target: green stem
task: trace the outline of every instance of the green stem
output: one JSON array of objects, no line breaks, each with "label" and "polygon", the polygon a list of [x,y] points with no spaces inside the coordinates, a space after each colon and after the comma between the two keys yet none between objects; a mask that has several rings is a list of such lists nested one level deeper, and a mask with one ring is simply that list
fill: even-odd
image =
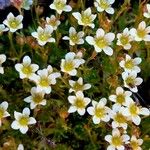
[{"label": "green stem", "polygon": [[12,56],[17,56],[17,54],[13,41],[13,33],[11,32],[9,32],[8,35],[10,43],[11,48],[12,52],[11,50],[10,53]]}]

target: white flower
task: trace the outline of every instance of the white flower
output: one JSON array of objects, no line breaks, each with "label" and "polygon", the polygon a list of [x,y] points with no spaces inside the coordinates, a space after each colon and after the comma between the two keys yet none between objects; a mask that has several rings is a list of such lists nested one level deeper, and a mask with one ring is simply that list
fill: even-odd
[{"label": "white flower", "polygon": [[107,102],[106,98],[101,98],[99,102],[97,102],[93,100],[92,103],[93,106],[87,108],[87,112],[91,115],[93,116],[92,119],[94,124],[99,124],[101,120],[102,121],[107,122],[110,120],[109,111],[110,113],[110,108],[109,108],[106,106],[105,106]]},{"label": "white flower", "polygon": [[80,77],[77,81],[69,80],[69,83],[71,87],[69,90],[69,93],[73,92],[74,90],[74,92],[87,90],[91,88],[91,85],[89,84],[83,84],[83,78]]},{"label": "white flower", "polygon": [[63,39],[65,40],[69,40],[69,44],[73,46],[74,45],[79,44],[83,44],[84,42],[84,40],[82,39],[84,35],[84,33],[85,32],[81,31],[77,33],[74,27],[70,27],[69,32],[69,38],[68,36],[64,36]]},{"label": "white flower", "polygon": [[135,135],[133,135],[130,140],[131,141],[126,143],[129,143],[131,148],[133,149],[131,150],[142,150],[142,148],[140,146],[142,145],[143,141],[142,139],[137,139]]},{"label": "white flower", "polygon": [[124,72],[122,73],[122,77],[124,81],[124,87],[126,87],[130,89],[131,91],[136,93],[137,92],[138,92],[137,86],[140,85],[143,81],[143,79],[139,77],[137,77],[137,73],[134,71],[133,71],[129,73],[128,72]]},{"label": "white flower", "polygon": [[22,19],[23,21],[23,16],[21,15],[19,15],[16,17],[10,12],[7,17],[7,19],[3,21],[3,25],[4,24],[9,28],[10,32],[14,32],[18,30],[18,29],[22,29],[23,28]]},{"label": "white flower", "polygon": [[40,91],[35,87],[34,86],[31,90],[31,96],[28,97],[24,99],[25,102],[30,103],[30,108],[33,109],[38,105],[42,105],[45,106],[46,104],[46,99],[44,99],[45,92],[44,91]]},{"label": "white flower", "polygon": [[68,1],[64,0],[54,0],[53,2],[49,7],[52,9],[56,10],[58,14],[61,14],[64,10],[66,12],[70,12],[72,9],[70,5],[66,5],[66,2]]},{"label": "white flower", "polygon": [[45,28],[43,28],[39,26],[37,30],[37,32],[32,32],[31,35],[35,38],[37,39],[39,45],[43,46],[48,42],[55,42],[55,39],[51,37],[52,31],[53,33],[53,28],[51,26],[47,25],[46,24]]},{"label": "white flower", "polygon": [[57,84],[56,83],[56,78],[60,77],[60,73],[53,73],[49,71],[51,70],[45,69],[41,70],[38,70],[37,74],[38,74],[33,80],[36,84],[37,85],[37,89],[40,91],[44,91],[47,95],[48,94],[51,92],[51,85]]},{"label": "white flower", "polygon": [[46,20],[47,24],[53,28],[53,30],[56,30],[59,25],[60,25],[60,21],[53,15],[52,14],[50,18],[48,17],[46,17]]},{"label": "white flower", "polygon": [[135,41],[142,41],[142,40],[146,41],[150,41],[150,34],[149,36],[150,30],[150,26],[146,27],[146,24],[143,20],[138,26],[138,28],[137,29],[133,28],[130,30],[130,34],[133,36]]},{"label": "white flower", "polygon": [[22,113],[15,111],[14,112],[14,116],[16,120],[12,122],[11,127],[16,130],[18,130],[19,129],[22,134],[25,134],[28,130],[28,125],[35,124],[36,122],[35,118],[31,117],[29,117],[30,113],[30,109],[28,108],[24,108]]},{"label": "white flower", "polygon": [[131,102],[127,103],[127,107],[125,109],[124,107],[123,114],[132,120],[132,122],[136,124],[137,125],[139,125],[141,121],[141,117],[140,119],[139,115],[143,115],[148,116],[150,115],[150,111],[146,108],[140,106],[136,106],[138,105],[133,101],[129,101]]},{"label": "white flower", "polygon": [[125,59],[125,60],[120,61],[119,65],[123,68],[124,68],[124,71],[129,73],[133,71],[136,71],[134,72],[138,73],[142,70],[136,65],[139,65],[141,63],[142,59],[139,57],[137,57],[133,59],[132,60],[131,55],[130,57],[127,53]]},{"label": "white flower", "polygon": [[108,45],[112,45],[111,44],[115,37],[115,34],[114,33],[110,33],[109,31],[109,33],[105,33],[105,31],[101,28],[100,28],[96,31],[96,35],[95,37],[89,36],[86,37],[86,40],[89,44],[94,46],[95,50],[97,53],[102,51],[103,50],[107,55],[111,56],[113,53],[113,49]]},{"label": "white flower", "polygon": [[105,11],[109,14],[114,14],[114,10],[111,6],[114,2],[116,0],[96,0],[96,2],[94,2],[95,7],[96,7],[98,12],[102,12]]},{"label": "white flower", "polygon": [[19,144],[17,148],[17,150],[24,150],[24,148],[23,144]]},{"label": "white flower", "polygon": [[65,59],[62,59],[61,62],[61,71],[67,73],[72,76],[75,76],[77,73],[76,67],[77,68],[86,61],[82,60],[84,59],[78,58],[77,59],[77,55],[73,52],[70,52],[65,55]]},{"label": "white flower", "polygon": [[132,92],[128,91],[124,91],[122,87],[117,87],[116,90],[116,95],[110,95],[109,98],[110,101],[115,102],[114,106],[113,104],[113,110],[119,110],[123,104],[124,107],[125,105],[126,107],[126,102],[131,101],[132,101],[132,98],[130,97],[132,94]]},{"label": "white flower", "polygon": [[117,41],[117,45],[119,45],[123,47],[123,48],[127,50],[131,48],[131,46],[130,42],[133,41],[133,38],[130,34],[130,32],[128,28],[125,28],[123,31],[123,33],[118,33],[117,36],[118,40]]},{"label": "white flower", "polygon": [[23,0],[22,8],[26,10],[30,10],[30,6],[33,4],[33,0]]},{"label": "white flower", "polygon": [[93,15],[91,11],[91,8],[87,8],[86,10],[81,12],[81,15],[79,12],[75,12],[71,14],[78,20],[78,23],[79,25],[88,26],[92,28],[96,27],[94,26],[96,25],[92,22],[95,20],[96,16],[97,15]]},{"label": "white flower", "polygon": [[150,4],[146,4],[147,11],[143,13],[144,17],[149,18],[150,18]]},{"label": "white flower", "polygon": [[23,63],[17,63],[15,66],[15,68],[19,73],[21,79],[28,78],[32,80],[36,75],[35,76],[35,72],[39,69],[39,66],[36,64],[31,64],[31,60],[29,56],[25,56],[23,59]]},{"label": "white flower", "polygon": [[0,54],[0,74],[4,74],[4,68],[2,66],[2,62],[3,64],[6,60],[6,55],[2,54]]},{"label": "white flower", "polygon": [[115,128],[122,127],[125,131],[127,128],[128,123],[127,125],[128,118],[125,116],[124,115],[124,114],[123,110],[124,112],[124,107],[120,107],[118,110],[114,109],[111,111],[110,116],[113,120],[112,123],[112,128]]},{"label": "white flower", "polygon": [[9,29],[8,28],[3,25],[5,24],[0,24],[0,35],[4,32],[8,31]]},{"label": "white flower", "polygon": [[81,91],[77,91],[79,92],[75,93],[75,96],[69,96],[68,99],[69,103],[73,105],[71,106],[70,107],[68,111],[69,113],[73,113],[77,111],[81,116],[85,114],[85,108],[90,102],[91,101],[90,98],[84,97],[84,95]]},{"label": "white flower", "polygon": [[122,136],[120,132],[117,128],[112,130],[112,135],[107,135],[105,136],[105,140],[111,144],[107,147],[107,150],[117,150],[115,149],[120,150],[124,150],[125,149],[124,144],[131,138],[129,136],[125,134],[123,135]]},{"label": "white flower", "polygon": [[4,103],[3,101],[0,105],[0,128],[1,126],[3,117],[4,118],[9,116],[11,115],[7,112],[8,104],[5,100]]}]

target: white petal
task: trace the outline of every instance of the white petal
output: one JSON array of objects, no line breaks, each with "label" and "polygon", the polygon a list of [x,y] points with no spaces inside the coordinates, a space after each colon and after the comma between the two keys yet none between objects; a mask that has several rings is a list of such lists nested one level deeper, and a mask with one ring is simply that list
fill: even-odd
[{"label": "white petal", "polygon": [[69,111],[68,109],[68,113],[73,113],[77,111],[77,110],[75,106],[70,106]]},{"label": "white petal", "polygon": [[94,112],[94,107],[89,107],[88,106],[87,111],[90,115],[94,115],[95,113],[94,114],[95,110]]},{"label": "white petal", "polygon": [[84,39],[89,43],[87,44],[94,45],[95,41],[94,43],[94,38],[90,36],[88,36]]},{"label": "white petal", "polygon": [[106,54],[110,56],[113,55],[113,49],[110,47],[107,47],[103,48],[103,50]]},{"label": "white petal", "polygon": [[25,134],[28,130],[28,126],[24,126],[20,128],[20,132],[23,134]]},{"label": "white petal", "polygon": [[7,110],[8,106],[8,102],[5,101],[1,103],[0,106],[5,110]]},{"label": "white petal", "polygon": [[12,128],[16,130],[19,129],[20,126],[18,122],[16,120],[12,122],[11,127]]},{"label": "white petal", "polygon": [[31,60],[29,56],[25,56],[23,59],[23,63],[27,65],[30,65],[31,64]]},{"label": "white petal", "polygon": [[77,111],[81,116],[85,114],[85,109],[83,108],[81,109],[77,109]]},{"label": "white petal", "polygon": [[145,108],[141,108],[140,110],[140,114],[148,116],[150,115],[150,113],[149,109]]},{"label": "white petal", "polygon": [[139,125],[141,121],[141,119],[137,114],[137,116],[132,118],[133,122],[137,125]]},{"label": "white petal", "polygon": [[106,141],[110,143],[111,143],[112,136],[110,135],[106,135],[105,138]]},{"label": "white petal", "polygon": [[35,124],[36,122],[35,118],[31,117],[30,116],[28,124]]},{"label": "white petal", "polygon": [[92,119],[94,124],[99,124],[100,122],[100,118],[99,118],[95,116],[94,115]]},{"label": "white petal", "polygon": [[26,108],[23,109],[23,114],[29,116],[30,114],[30,109],[26,107]]}]

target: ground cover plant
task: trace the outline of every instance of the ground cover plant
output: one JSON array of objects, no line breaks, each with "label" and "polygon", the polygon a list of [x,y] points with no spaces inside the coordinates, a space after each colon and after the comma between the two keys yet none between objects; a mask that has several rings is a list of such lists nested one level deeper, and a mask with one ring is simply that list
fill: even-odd
[{"label": "ground cover plant", "polygon": [[149,103],[149,85],[150,75],[150,2],[146,0],[140,1],[126,0],[122,1],[108,0],[96,0],[92,1],[80,0],[72,0],[68,1],[64,0],[45,1],[19,0],[0,0],[0,104],[0,150],[49,150],[53,149],[58,150],[126,150],[150,150],[150,117]]}]

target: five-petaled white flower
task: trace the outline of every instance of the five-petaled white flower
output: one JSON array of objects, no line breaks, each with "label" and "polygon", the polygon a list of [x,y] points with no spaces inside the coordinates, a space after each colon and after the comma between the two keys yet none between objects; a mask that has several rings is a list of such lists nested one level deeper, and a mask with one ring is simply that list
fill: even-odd
[{"label": "five-petaled white flower", "polygon": [[131,56],[130,56],[127,54],[126,53],[125,60],[120,61],[119,65],[123,68],[124,68],[125,73],[126,72],[130,72],[129,73],[133,71],[137,72],[138,73],[142,70],[136,65],[139,65],[141,63],[142,59],[139,57],[137,57],[133,59],[132,60]]},{"label": "five-petaled white flower", "polygon": [[81,76],[77,81],[69,80],[69,83],[71,87],[69,90],[69,93],[73,92],[74,90],[74,92],[87,90],[91,88],[91,84],[83,84],[83,79]]},{"label": "five-petaled white flower", "polygon": [[125,149],[124,144],[127,143],[130,138],[129,136],[125,134],[121,135],[120,131],[116,128],[117,129],[113,129],[112,131],[112,135],[107,135],[105,136],[105,140],[111,144],[107,147],[107,150],[117,150],[115,149],[120,150],[124,150]]},{"label": "five-petaled white flower", "polygon": [[11,127],[16,130],[17,130],[19,129],[22,134],[25,134],[28,130],[28,125],[31,125],[36,123],[36,122],[35,118],[31,117],[29,117],[30,113],[30,109],[26,107],[27,108],[24,108],[22,113],[15,111],[14,112],[14,116],[16,120],[12,122]]},{"label": "five-petaled white flower", "polygon": [[131,101],[125,104],[128,106],[125,108],[124,107],[123,114],[128,117],[131,121],[137,125],[139,125],[141,121],[141,117],[140,119],[139,115],[143,115],[148,116],[150,115],[150,111],[146,108],[140,106],[136,106],[138,105],[133,101]]},{"label": "five-petaled white flower", "polygon": [[107,55],[111,56],[113,53],[113,49],[108,45],[112,45],[111,44],[115,37],[115,34],[113,33],[105,33],[105,31],[101,28],[100,28],[96,31],[96,35],[95,37],[89,36],[86,37],[86,40],[89,44],[94,46],[96,52],[101,52],[103,50]]},{"label": "five-petaled white flower", "polygon": [[146,10],[147,8],[146,12],[143,13],[144,17],[149,18],[150,18],[150,4],[146,4]]},{"label": "five-petaled white flower", "polygon": [[41,26],[38,27],[37,32],[32,32],[32,36],[37,39],[39,45],[43,46],[48,42],[55,42],[55,39],[51,37],[53,36],[51,35],[53,31],[53,29],[50,25],[46,25],[45,28],[39,27]]},{"label": "five-petaled white flower", "polygon": [[93,116],[92,119],[94,124],[99,124],[101,120],[102,121],[107,122],[110,120],[109,112],[110,114],[110,108],[109,108],[106,106],[105,106],[107,102],[106,98],[101,98],[99,102],[93,100],[92,103],[93,106],[87,108],[87,112],[91,115]]},{"label": "five-petaled white flower", "polygon": [[92,22],[95,20],[96,16],[97,15],[93,15],[91,11],[91,8],[87,8],[86,10],[81,12],[81,15],[79,12],[75,12],[71,14],[78,20],[78,23],[79,25],[88,26],[92,28],[96,27],[94,26],[96,25]]},{"label": "five-petaled white flower", "polygon": [[131,94],[132,96],[132,92],[128,91],[123,91],[125,90],[121,87],[117,87],[116,90],[116,95],[110,95],[109,98],[110,101],[115,102],[114,106],[113,104],[113,110],[118,110],[122,107],[120,106],[126,106],[126,102],[128,101],[132,101]]},{"label": "five-petaled white flower", "polygon": [[131,150],[142,150],[142,148],[140,146],[142,145],[143,141],[142,139],[136,139],[138,138],[134,135],[133,135],[130,140],[130,141],[126,143],[128,144],[129,143],[131,148],[133,149]]},{"label": "five-petaled white flower", "polygon": [[137,92],[138,92],[137,86],[140,85],[143,81],[143,79],[139,77],[137,77],[137,73],[134,71],[133,71],[129,73],[128,72],[124,72],[122,73],[122,77],[124,81],[124,87],[126,87],[130,89],[131,91],[136,93]]},{"label": "five-petaled white flower", "polygon": [[124,49],[128,50],[132,47],[131,46],[130,42],[133,41],[133,38],[130,34],[130,32],[128,28],[125,28],[123,31],[123,33],[118,33],[117,36],[118,40],[117,41],[117,45],[119,45],[123,47]]},{"label": "five-petaled white flower", "polygon": [[150,34],[149,36],[150,30],[150,26],[146,27],[146,25],[145,21],[142,21],[138,26],[138,28],[136,29],[134,28],[130,29],[130,33],[134,38],[135,41],[142,41],[142,40],[146,41],[150,41]]},{"label": "five-petaled white flower", "polygon": [[4,24],[0,24],[0,35],[4,32],[8,31],[9,29],[7,27],[6,28]]},{"label": "five-petaled white flower", "polygon": [[42,105],[45,106],[46,104],[46,99],[44,99],[45,92],[37,89],[38,88],[34,87],[31,89],[31,96],[28,97],[24,99],[25,102],[30,103],[30,108],[33,109],[38,105]]},{"label": "five-petaled white flower", "polygon": [[128,121],[127,123],[128,120],[128,117],[124,116],[124,112],[122,111],[124,111],[124,107],[120,107],[118,110],[114,109],[113,108],[110,114],[110,117],[113,119],[112,124],[112,128],[115,128],[122,127],[125,131],[127,128],[128,123],[127,125]]},{"label": "five-petaled white flower", "polygon": [[81,116],[85,114],[85,108],[90,102],[91,101],[90,98],[84,97],[84,96],[83,92],[79,91],[75,93],[75,96],[69,96],[68,99],[69,103],[72,104],[69,109],[68,111],[69,113],[73,113],[77,111]]},{"label": "five-petaled white flower", "polygon": [[28,78],[32,80],[36,76],[35,72],[39,69],[39,66],[36,64],[31,64],[31,60],[29,56],[25,56],[23,59],[23,63],[17,63],[15,66],[15,68],[19,73],[21,79]]},{"label": "five-petaled white flower", "polygon": [[0,74],[4,74],[4,68],[2,66],[2,62],[3,64],[6,60],[6,55],[2,54],[0,54]]},{"label": "five-petaled white flower", "polygon": [[70,5],[66,5],[66,2],[68,1],[64,0],[54,0],[52,4],[51,3],[50,8],[56,10],[58,14],[61,14],[64,10],[65,12],[69,12],[73,9],[72,8]]},{"label": "five-petaled white flower", "polygon": [[35,76],[33,80],[36,84],[37,85],[37,89],[43,91],[47,94],[49,94],[51,91],[51,85],[57,84],[56,83],[56,78],[60,77],[60,73],[50,73],[50,70],[46,69],[42,69],[44,70],[38,70],[37,73],[38,75]]},{"label": "five-petaled white flower", "polygon": [[8,104],[5,100],[4,103],[3,101],[0,105],[0,128],[1,126],[3,117],[4,118],[9,116],[11,115],[7,112]]},{"label": "five-petaled white flower", "polygon": [[114,10],[111,6],[114,2],[116,0],[96,0],[94,3],[95,7],[96,7],[98,12],[102,12],[105,11],[109,14],[114,14]]},{"label": "five-petaled white flower", "polygon": [[84,40],[82,39],[84,35],[84,33],[85,32],[81,31],[77,33],[74,27],[70,27],[69,32],[69,38],[68,36],[64,36],[63,39],[65,40],[69,40],[69,44],[73,46],[74,45],[79,44],[83,44],[84,42]]},{"label": "five-petaled white flower", "polygon": [[18,30],[18,29],[22,29],[23,28],[22,19],[23,21],[23,16],[21,15],[19,15],[16,17],[10,12],[7,17],[8,18],[4,20],[3,23],[4,24],[9,28],[10,32],[14,32]]},{"label": "five-petaled white flower", "polygon": [[56,30],[59,25],[60,25],[60,21],[53,15],[52,14],[50,18],[48,17],[46,17],[46,21],[47,25],[51,26],[53,29],[54,30]]},{"label": "five-petaled white flower", "polygon": [[74,52],[70,52],[65,55],[65,59],[62,59],[61,62],[61,71],[67,73],[72,76],[75,76],[77,73],[76,67],[77,68],[82,64],[85,62],[82,58],[78,58],[76,54]]}]

